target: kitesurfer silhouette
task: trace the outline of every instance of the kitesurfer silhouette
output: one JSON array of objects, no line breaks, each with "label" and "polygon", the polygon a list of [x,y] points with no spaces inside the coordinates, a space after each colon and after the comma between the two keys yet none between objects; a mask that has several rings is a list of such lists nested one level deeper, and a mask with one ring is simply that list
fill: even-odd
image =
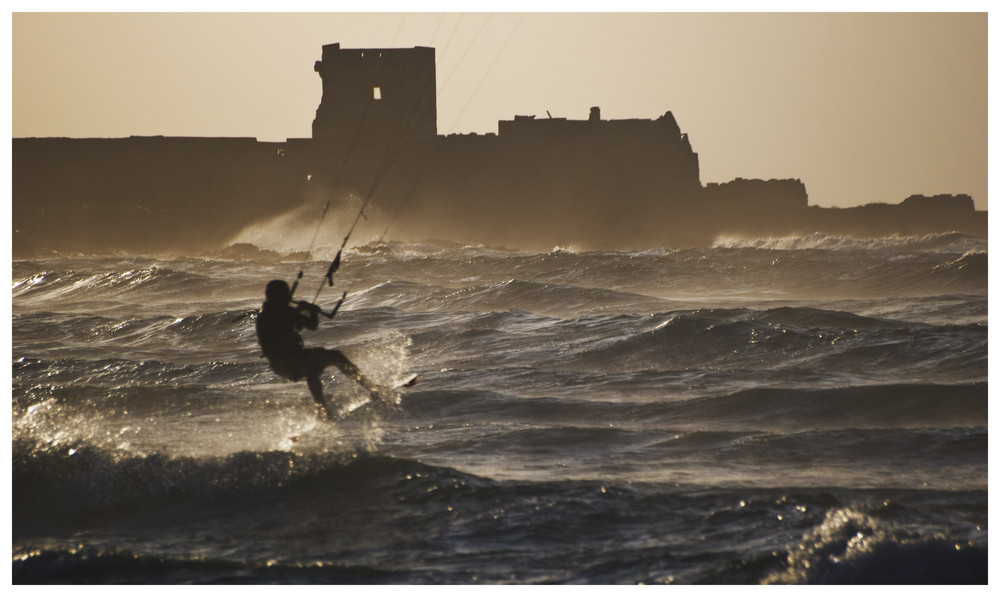
[{"label": "kitesurfer silhouette", "polygon": [[292,301],[292,292],[284,280],[271,280],[265,288],[265,301],[256,319],[256,330],[259,344],[273,371],[280,376],[291,381],[298,381],[305,378],[312,397],[325,411],[329,418],[333,418],[335,414],[324,397],[320,376],[327,366],[333,365],[349,377],[371,392],[373,397],[378,397],[379,387],[367,377],[339,350],[316,347],[306,348],[298,332],[302,329],[317,330],[320,307],[306,301]]}]

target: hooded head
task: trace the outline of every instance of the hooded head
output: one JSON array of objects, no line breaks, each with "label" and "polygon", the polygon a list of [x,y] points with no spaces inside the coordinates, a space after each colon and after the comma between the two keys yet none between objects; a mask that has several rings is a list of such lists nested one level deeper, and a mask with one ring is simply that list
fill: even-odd
[{"label": "hooded head", "polygon": [[287,305],[291,300],[291,292],[287,283],[283,280],[272,280],[267,285],[265,291],[266,301],[276,305]]}]

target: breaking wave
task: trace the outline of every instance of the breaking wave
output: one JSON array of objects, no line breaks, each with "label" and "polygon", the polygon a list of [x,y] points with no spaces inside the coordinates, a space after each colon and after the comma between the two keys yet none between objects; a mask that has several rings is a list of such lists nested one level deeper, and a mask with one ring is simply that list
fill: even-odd
[{"label": "breaking wave", "polygon": [[716,237],[713,248],[744,248],[782,250],[806,250],[810,249],[833,250],[870,250],[946,252],[986,252],[987,240],[957,232],[949,232],[914,236],[895,235],[883,237],[864,238],[816,233],[803,236],[797,236],[766,238],[745,238],[724,236]]}]

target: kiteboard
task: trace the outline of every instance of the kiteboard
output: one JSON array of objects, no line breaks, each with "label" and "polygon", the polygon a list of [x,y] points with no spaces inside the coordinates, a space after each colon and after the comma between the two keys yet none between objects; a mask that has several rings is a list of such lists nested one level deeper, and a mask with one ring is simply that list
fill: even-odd
[{"label": "kiteboard", "polygon": [[[368,403],[377,397],[377,392],[371,396],[358,402],[339,408],[335,407],[332,403],[329,396],[324,395],[324,409],[326,412],[328,421],[335,421],[343,418]],[[416,385],[419,377],[415,373],[402,378],[395,383],[391,389],[396,391]],[[289,438],[292,443],[297,443],[301,436],[296,435]]]},{"label": "kiteboard", "polygon": [[339,407],[335,406],[331,401],[329,396],[324,395],[324,408],[327,414],[328,420],[334,421],[346,417],[361,407],[377,399],[381,400],[388,403],[387,396],[394,392],[413,386],[417,383],[419,377],[415,374],[410,374],[399,379],[389,386],[389,390],[375,391],[369,396],[365,398]]},{"label": "kiteboard", "polygon": [[401,389],[407,387],[412,387],[417,383],[418,379],[418,375],[412,374],[411,376],[405,377],[394,386],[394,389]]}]

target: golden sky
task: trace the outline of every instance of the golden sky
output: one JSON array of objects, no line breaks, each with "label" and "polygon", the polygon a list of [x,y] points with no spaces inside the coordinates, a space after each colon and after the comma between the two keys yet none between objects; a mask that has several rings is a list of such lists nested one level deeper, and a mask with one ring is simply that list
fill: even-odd
[{"label": "golden sky", "polygon": [[911,194],[969,193],[979,209],[987,209],[987,13],[467,13],[385,13],[331,13],[14,13],[12,17],[12,136],[17,137],[123,137],[134,135],[249,137],[270,141],[309,137],[322,85],[313,68],[324,44],[339,42],[345,48],[434,46],[437,50],[438,133],[497,132],[497,122],[518,114],[586,119],[591,106],[600,106],[603,119],[655,118],[670,110],[700,156],[702,183],[723,182],[738,178],[799,178],[805,183],[813,206],[848,206],[874,202],[898,203]]}]

